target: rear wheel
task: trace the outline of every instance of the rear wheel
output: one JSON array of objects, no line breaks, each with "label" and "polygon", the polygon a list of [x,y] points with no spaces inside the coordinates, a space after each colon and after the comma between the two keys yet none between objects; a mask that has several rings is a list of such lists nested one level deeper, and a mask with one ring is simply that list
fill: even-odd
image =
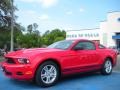
[{"label": "rear wheel", "polygon": [[35,81],[36,79],[36,83],[40,86],[44,87],[48,87],[54,85],[57,81],[59,77],[59,69],[57,65],[58,64],[53,63],[55,62],[49,61],[47,61],[42,64],[40,66],[37,71]]},{"label": "rear wheel", "polygon": [[104,75],[110,75],[112,72],[112,63],[110,59],[106,59],[106,60],[103,65],[102,68],[101,73]]}]

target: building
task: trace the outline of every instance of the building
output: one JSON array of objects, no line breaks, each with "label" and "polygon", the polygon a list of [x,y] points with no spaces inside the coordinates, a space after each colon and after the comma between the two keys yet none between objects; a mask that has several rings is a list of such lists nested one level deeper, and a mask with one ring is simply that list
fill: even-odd
[{"label": "building", "polygon": [[99,30],[100,32],[99,28],[94,28],[96,29],[89,29],[75,30],[71,30],[67,31],[67,32],[66,36],[67,34],[66,39],[87,39],[96,41],[100,42],[100,37]]},{"label": "building", "polygon": [[118,48],[120,48],[120,12],[112,12],[108,13],[106,21],[100,22],[100,26],[99,28],[91,29],[86,29],[76,30],[72,30],[66,31],[66,39],[84,39],[93,40],[99,42],[104,45],[108,47],[112,47],[114,46]]}]

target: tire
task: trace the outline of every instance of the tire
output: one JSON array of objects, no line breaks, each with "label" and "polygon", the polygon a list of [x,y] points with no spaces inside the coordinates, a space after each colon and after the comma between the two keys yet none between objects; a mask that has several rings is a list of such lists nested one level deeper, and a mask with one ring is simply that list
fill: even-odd
[{"label": "tire", "polygon": [[45,62],[39,66],[39,67],[36,73],[35,80],[38,85],[42,87],[48,87],[54,85],[55,85],[58,80],[60,75],[59,71],[59,67],[57,66],[58,65],[51,61],[47,61]]},{"label": "tire", "polygon": [[112,63],[110,59],[106,59],[102,67],[101,72],[102,75],[110,75],[112,72],[112,67],[113,69],[112,64]]}]

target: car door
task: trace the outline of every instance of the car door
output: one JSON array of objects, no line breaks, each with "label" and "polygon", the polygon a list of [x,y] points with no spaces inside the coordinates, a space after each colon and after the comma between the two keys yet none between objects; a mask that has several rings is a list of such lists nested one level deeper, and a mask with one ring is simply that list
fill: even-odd
[{"label": "car door", "polygon": [[98,65],[99,58],[98,57],[98,53],[96,51],[96,47],[94,43],[90,41],[81,41],[76,45],[74,47],[74,52],[77,56],[77,58],[75,62],[74,63],[75,66],[78,67],[84,68],[91,67],[96,67],[94,66]]}]

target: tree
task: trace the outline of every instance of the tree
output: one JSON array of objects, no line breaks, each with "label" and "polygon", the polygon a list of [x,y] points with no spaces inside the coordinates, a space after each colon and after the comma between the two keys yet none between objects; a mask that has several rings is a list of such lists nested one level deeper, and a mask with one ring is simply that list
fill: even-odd
[{"label": "tree", "polygon": [[[10,28],[8,27],[0,27],[0,48],[4,48],[4,47],[6,44],[9,50],[10,47]],[[17,36],[22,35],[22,31],[26,30],[24,28],[24,27],[19,24],[15,24],[14,29],[14,39],[15,47],[17,47],[17,39],[16,41],[17,37]]]},{"label": "tree", "polygon": [[[4,48],[4,47],[7,43],[8,48],[10,45],[10,32],[11,18],[11,14],[12,4],[12,0],[0,0],[0,48]],[[22,26],[17,23],[15,23],[15,22],[15,18],[14,21],[15,25],[14,26],[14,32],[15,30],[14,36],[15,34],[14,38],[16,38],[16,36],[20,33],[21,35]],[[14,8],[13,6],[14,11],[18,9],[14,6]]]},{"label": "tree", "polygon": [[44,33],[42,38],[43,42],[45,45],[49,45],[57,41],[64,40],[65,38],[65,36],[66,34],[64,30],[61,31],[60,29],[55,29],[51,31],[49,31],[49,30]]},{"label": "tree", "polygon": [[27,31],[27,32],[31,34],[33,30],[33,27],[31,23],[29,26],[28,24]]},{"label": "tree", "polygon": [[28,25],[27,29],[27,33],[25,34],[20,35],[17,37],[17,41],[20,46],[21,44],[21,47],[29,48],[32,47],[40,47],[42,43],[41,42],[41,36],[39,30],[37,30],[38,26],[37,23],[33,23],[33,24]]},{"label": "tree", "polygon": [[31,33],[30,34],[33,32],[39,32],[38,35],[40,32],[36,29],[38,28],[38,24],[36,23],[34,23],[27,26],[27,33]]},{"label": "tree", "polygon": [[[66,33],[65,32],[64,30],[56,29],[55,29],[51,31],[47,30],[41,37],[39,30],[36,30],[38,29],[34,27],[37,27],[33,25],[35,24],[31,24],[27,26],[32,27],[32,29],[29,29],[32,31],[25,33],[27,34],[22,34],[17,37],[17,41],[20,46],[21,44],[21,47],[27,48],[36,47],[40,47],[46,45],[44,46],[49,45],[57,41],[64,40],[65,38]],[[36,29],[33,29],[34,28]]]},{"label": "tree", "polygon": [[37,23],[33,23],[33,30],[36,31],[38,27],[38,24]]},{"label": "tree", "polygon": [[55,42],[60,41],[66,39],[63,37],[56,37],[54,41]]},{"label": "tree", "polygon": [[[10,26],[11,22],[11,12],[12,8],[11,10],[12,6],[12,0],[0,0],[0,27],[5,26]],[[18,9],[14,6],[13,9],[14,7],[14,11]]]}]

